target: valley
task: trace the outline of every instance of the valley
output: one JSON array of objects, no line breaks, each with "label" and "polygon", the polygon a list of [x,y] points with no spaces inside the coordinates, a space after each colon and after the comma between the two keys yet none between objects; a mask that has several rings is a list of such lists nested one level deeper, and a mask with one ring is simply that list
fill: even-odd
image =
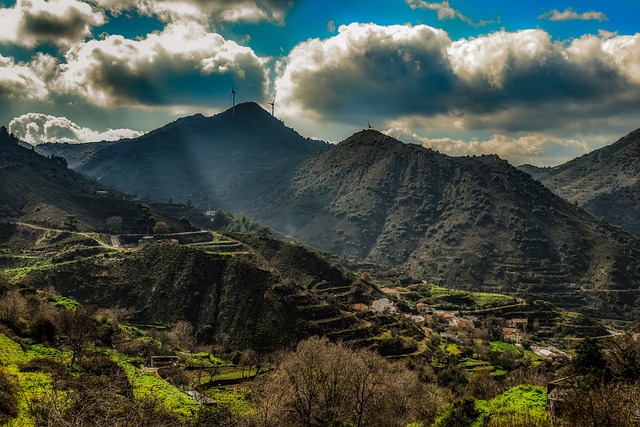
[{"label": "valley", "polygon": [[[3,353],[2,369],[17,378],[22,394],[15,398],[17,410],[6,412],[10,426],[29,425],[40,417],[60,425],[65,418],[93,417],[82,401],[101,405],[106,420],[124,419],[110,408],[127,406],[133,419],[184,426],[235,425],[267,426],[263,410],[276,425],[308,425],[313,417],[321,426],[333,419],[351,420],[352,404],[368,425],[436,426],[462,419],[482,425],[512,425],[514,410],[520,425],[553,426],[555,413],[548,411],[547,384],[553,379],[582,372],[581,355],[596,348],[608,364],[600,386],[615,389],[632,376],[619,363],[633,363],[640,272],[635,262],[640,254],[637,238],[563,199],[496,156],[454,158],[391,138],[371,129],[359,132],[335,146],[303,138],[251,104],[217,116],[185,118],[145,136],[143,141],[37,147],[44,157],[4,133],[0,139],[2,216],[0,220],[0,349]],[[369,385],[379,404],[365,408],[347,391],[342,401],[312,405],[313,413],[293,416],[301,373],[308,369],[341,377],[340,388],[363,384],[357,366],[381,380]],[[199,166],[184,159],[170,142],[181,138],[184,146],[200,150]],[[87,382],[99,379],[108,392],[96,400]],[[66,399],[66,409],[42,411],[56,399]],[[273,138],[260,153],[260,132],[270,132]],[[28,382],[47,396],[38,398],[24,387]],[[87,333],[79,329],[75,317],[92,326]],[[146,169],[133,168],[144,152]],[[578,401],[563,398],[568,408],[579,408]],[[150,194],[156,189],[155,197],[131,197],[125,193]],[[268,398],[279,395],[282,408]],[[290,157],[290,145],[302,144]],[[228,126],[230,135],[215,132]]]}]

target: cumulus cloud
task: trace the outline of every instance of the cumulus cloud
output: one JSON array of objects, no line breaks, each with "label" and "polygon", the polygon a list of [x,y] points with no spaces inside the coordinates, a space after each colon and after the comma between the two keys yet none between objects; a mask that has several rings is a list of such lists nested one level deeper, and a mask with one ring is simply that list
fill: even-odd
[{"label": "cumulus cloud", "polygon": [[40,113],[29,113],[13,119],[8,126],[9,131],[22,140],[34,145],[50,142],[71,143],[79,143],[104,140],[111,141],[126,138],[134,138],[142,135],[142,132],[129,129],[108,129],[105,131],[98,131],[80,126],[65,117],[58,117]]},{"label": "cumulus cloud", "polygon": [[283,24],[287,12],[294,4],[295,0],[96,0],[99,5],[115,14],[130,10],[135,10],[142,15],[149,16],[155,16],[166,22],[189,21],[207,22],[211,20],[235,23],[240,22],[252,23],[267,22]]},{"label": "cumulus cloud", "polygon": [[484,128],[499,131],[538,131],[566,127],[575,122],[623,113],[628,114],[640,110],[640,33],[633,36],[584,36],[568,43],[554,42],[549,34],[540,29],[512,32],[500,31],[474,38],[451,41],[445,32],[424,25],[383,27],[372,24],[352,24],[340,27],[338,35],[323,40],[315,39],[304,42],[295,47],[280,66],[279,76],[275,83],[281,110],[291,117],[301,115],[317,118],[332,118],[347,123],[361,121],[363,115],[388,119],[412,115],[455,117],[457,125],[463,129]]},{"label": "cumulus cloud", "polygon": [[487,21],[483,20],[475,22],[458,11],[452,8],[447,0],[440,2],[429,2],[422,0],[406,0],[407,5],[412,9],[423,9],[436,11],[439,21],[457,19],[467,23],[467,24],[478,27],[488,25],[494,23],[494,21]]},{"label": "cumulus cloud", "polygon": [[582,13],[577,12],[571,8],[568,8],[563,11],[560,11],[556,9],[546,12],[540,15],[537,19],[541,19],[553,21],[561,21],[580,20],[584,21],[593,20],[600,21],[600,22],[608,20],[607,16],[603,12],[593,11],[589,11]]},{"label": "cumulus cloud", "polygon": [[351,24],[339,27],[339,34],[326,40],[315,39],[304,42],[295,47],[287,58],[280,77],[275,82],[280,105],[292,114],[301,113],[347,119],[361,116],[363,109],[373,114],[403,114],[417,110],[429,113],[438,111],[450,104],[449,94],[455,90],[456,79],[448,62],[446,49],[452,43],[444,31],[426,26],[409,27],[400,25],[387,27],[370,24]]},{"label": "cumulus cloud", "polygon": [[101,106],[126,105],[158,106],[179,105],[218,105],[227,99],[231,82],[235,84],[239,99],[250,99],[261,100],[266,92],[268,78],[264,59],[257,56],[251,49],[225,39],[218,34],[207,32],[203,26],[195,23],[177,23],[167,25],[162,32],[150,34],[145,39],[133,40],[117,35],[110,36],[102,40],[93,40],[73,46],[65,55],[66,63],[61,66],[62,73],[60,81],[61,89],[73,94],[78,94],[88,102]]},{"label": "cumulus cloud", "polygon": [[515,165],[519,165],[533,161],[539,165],[554,165],[574,158],[590,151],[590,147],[583,141],[572,139],[566,139],[544,134],[532,134],[516,137],[512,137],[504,135],[494,135],[490,138],[485,140],[472,139],[467,140],[452,138],[432,138],[421,136],[409,129],[394,127],[383,132],[405,142],[418,144],[452,156],[495,154]]},{"label": "cumulus cloud", "polygon": [[66,45],[83,40],[91,35],[91,29],[104,23],[105,18],[102,12],[93,9],[88,3],[76,0],[18,0],[13,7],[0,9],[0,42],[10,43],[27,47],[32,47],[41,44]]},{"label": "cumulus cloud", "polygon": [[49,93],[45,76],[51,72],[51,67],[55,67],[55,62],[50,56],[39,54],[31,63],[16,63],[14,59],[9,57],[5,57],[0,54],[0,99],[4,102],[20,99],[31,99],[44,100],[48,97]]}]

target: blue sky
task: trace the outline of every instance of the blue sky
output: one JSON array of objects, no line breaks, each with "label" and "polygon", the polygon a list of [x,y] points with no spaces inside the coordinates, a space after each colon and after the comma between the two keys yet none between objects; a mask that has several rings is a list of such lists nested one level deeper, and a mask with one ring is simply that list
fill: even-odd
[{"label": "blue sky", "polygon": [[238,102],[253,100],[268,108],[267,102],[276,97],[276,115],[304,135],[336,142],[365,127],[368,118],[374,127],[406,142],[417,143],[453,155],[496,153],[513,163],[556,164],[612,142],[640,125],[640,37],[637,20],[640,15],[640,0],[596,1],[514,1],[335,0],[321,1],[299,0],[34,0],[26,1],[0,1],[0,122],[29,142],[59,141],[80,142],[136,136],[182,116],[196,113],[213,114],[230,107],[229,94],[232,81],[238,93]]}]

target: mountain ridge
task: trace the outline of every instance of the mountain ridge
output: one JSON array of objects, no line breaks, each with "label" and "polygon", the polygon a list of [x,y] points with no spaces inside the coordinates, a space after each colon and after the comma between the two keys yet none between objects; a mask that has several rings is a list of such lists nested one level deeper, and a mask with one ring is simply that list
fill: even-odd
[{"label": "mountain ridge", "polygon": [[[176,179],[183,194],[191,194],[194,203],[248,214],[270,226],[309,245],[340,255],[402,268],[415,277],[453,287],[513,292],[523,296],[547,297],[570,308],[588,307],[625,317],[622,307],[636,303],[640,273],[633,260],[639,253],[637,240],[597,219],[549,191],[542,184],[495,155],[451,157],[414,144],[406,144],[372,129],[365,129],[334,145],[313,142],[298,136],[294,139],[279,139],[283,124],[258,106],[250,103],[209,118],[193,116],[123,144],[147,147],[148,151],[129,152],[135,160],[93,159],[93,175],[140,177],[134,184],[148,188],[162,188],[168,176],[191,176],[190,180]],[[183,155],[183,143],[200,149],[197,161]],[[217,182],[198,186],[203,174],[220,178]],[[174,164],[155,163],[158,151]],[[205,120],[215,121],[216,125],[207,133]],[[616,296],[611,290],[628,292]],[[223,140],[221,147],[210,141]],[[199,124],[184,127],[188,121]],[[235,138],[220,139],[225,134]],[[297,147],[292,154],[289,145]]]},{"label": "mountain ridge", "polygon": [[604,218],[610,223],[621,227],[640,237],[640,129],[631,132],[614,143],[560,165],[548,168],[538,168],[527,165],[519,166],[524,170],[560,196],[579,205],[594,216]]}]

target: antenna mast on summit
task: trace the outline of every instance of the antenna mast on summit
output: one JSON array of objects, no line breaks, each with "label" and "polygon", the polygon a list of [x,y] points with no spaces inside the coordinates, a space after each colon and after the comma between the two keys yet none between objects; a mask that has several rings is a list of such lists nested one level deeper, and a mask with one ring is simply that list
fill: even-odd
[{"label": "antenna mast on summit", "polygon": [[270,102],[267,104],[271,105],[271,110],[272,116],[276,116],[274,114],[275,96],[274,99]]},{"label": "antenna mast on summit", "polygon": [[229,99],[232,100],[232,116],[235,116],[235,106],[236,96],[236,92],[234,88],[233,82],[232,81],[231,87],[232,91]]},{"label": "antenna mast on summit", "polygon": [[368,129],[373,129],[370,123],[369,118],[367,118]]}]

